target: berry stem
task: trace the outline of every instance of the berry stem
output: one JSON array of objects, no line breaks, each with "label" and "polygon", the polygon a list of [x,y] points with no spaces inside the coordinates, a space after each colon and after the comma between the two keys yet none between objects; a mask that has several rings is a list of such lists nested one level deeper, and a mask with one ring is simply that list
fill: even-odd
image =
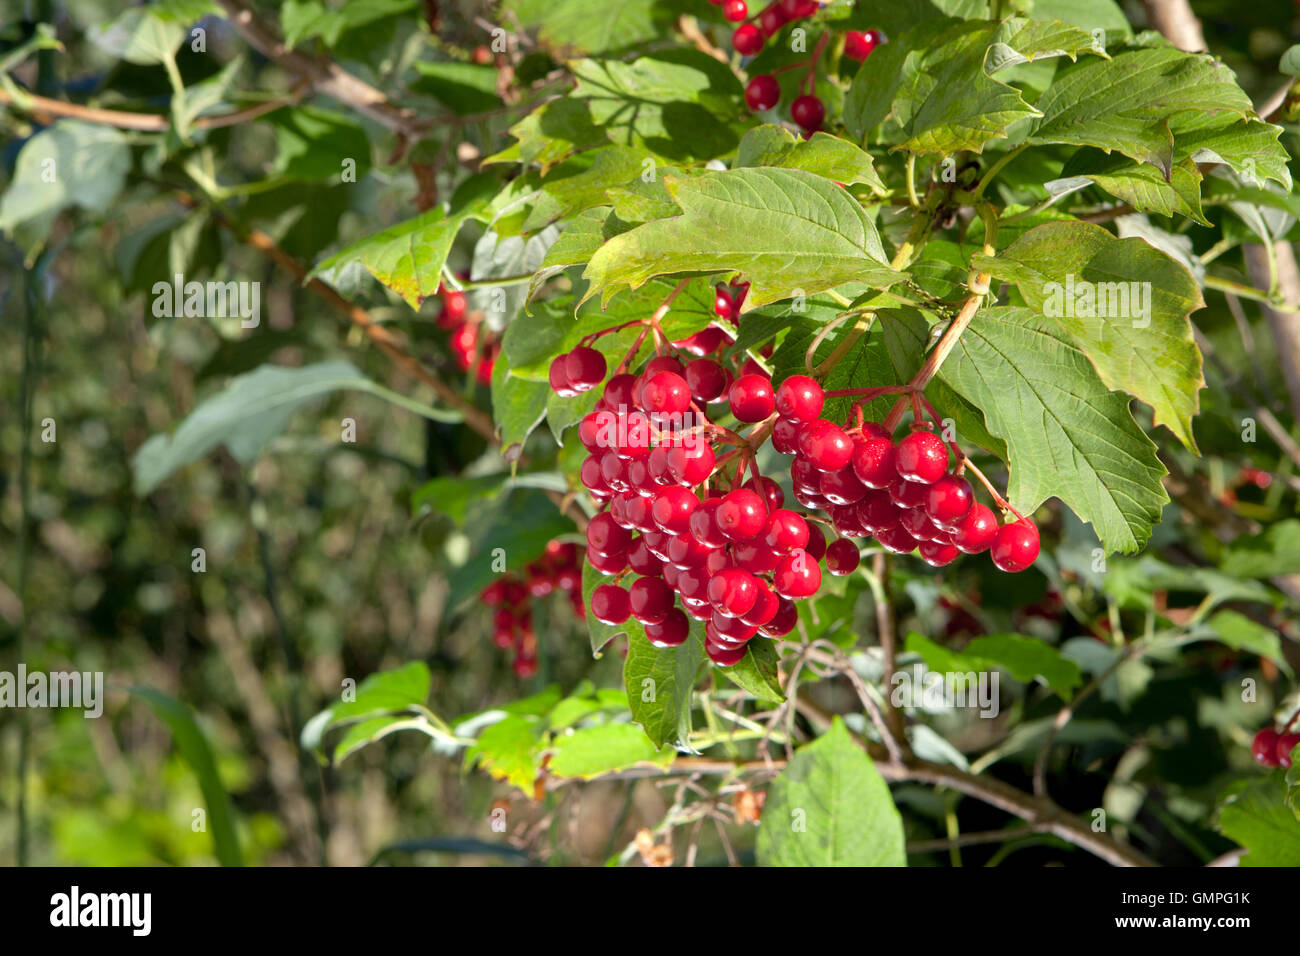
[{"label": "berry stem", "polygon": [[1285,734],[1289,732],[1292,726],[1300,716],[1300,709],[1298,709],[1291,717],[1283,728],[1281,733]]}]

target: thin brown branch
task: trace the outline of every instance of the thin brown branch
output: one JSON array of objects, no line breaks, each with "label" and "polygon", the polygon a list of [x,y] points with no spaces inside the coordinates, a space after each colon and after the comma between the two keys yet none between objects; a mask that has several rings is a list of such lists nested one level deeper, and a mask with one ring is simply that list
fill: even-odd
[{"label": "thin brown branch", "polygon": [[418,139],[427,126],[409,109],[397,106],[384,93],[330,61],[288,47],[273,27],[261,20],[243,0],[219,0],[220,5],[236,28],[254,48],[283,68],[309,83],[314,90],[340,102],[379,123],[407,141]]},{"label": "thin brown branch", "polygon": [[[0,87],[0,105],[6,105],[46,122],[52,117],[63,117],[123,129],[146,132],[164,132],[172,126],[171,118],[165,115],[114,110],[85,106],[33,94],[16,97]],[[292,95],[256,104],[228,113],[197,118],[192,125],[197,129],[213,129],[238,125],[299,101],[306,89],[305,84]]]}]

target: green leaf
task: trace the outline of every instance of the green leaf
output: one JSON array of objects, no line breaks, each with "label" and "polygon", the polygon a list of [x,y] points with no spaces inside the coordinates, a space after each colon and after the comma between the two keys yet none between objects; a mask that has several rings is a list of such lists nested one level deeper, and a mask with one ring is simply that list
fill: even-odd
[{"label": "green leaf", "polygon": [[871,155],[848,141],[820,131],[807,140],[796,138],[793,133],[781,126],[766,124],[751,129],[740,141],[735,167],[763,166],[801,169],[844,184],[863,183],[881,195],[887,190],[875,171]]},{"label": "green leaf", "polygon": [[1197,283],[1182,265],[1140,238],[1118,239],[1101,227],[1078,221],[1061,221],[1036,226],[994,257],[976,256],[973,265],[1016,284],[1028,304],[1065,332],[1088,358],[1106,387],[1128,392],[1153,407],[1155,423],[1167,426],[1189,450],[1197,450],[1190,420],[1198,411],[1198,392],[1204,385],[1201,354],[1193,338],[1189,314],[1204,305]]},{"label": "green leaf", "polygon": [[1280,635],[1273,629],[1266,627],[1235,611],[1221,610],[1214,614],[1207,622],[1209,628],[1214,631],[1220,641],[1229,647],[1267,658],[1275,663],[1285,672],[1290,673],[1291,669],[1282,648]]},{"label": "green leaf", "polygon": [[592,123],[617,144],[642,148],[671,162],[705,161],[734,151],[740,139],[735,127],[743,89],[731,68],[696,50],[669,50],[640,58],[630,62],[581,60],[569,64],[577,83],[570,97],[586,105]]},{"label": "green leaf", "polygon": [[505,572],[521,572],[527,564],[541,556],[549,542],[575,530],[572,519],[566,516],[539,490],[528,488],[516,488],[510,492],[487,525],[475,530],[474,549],[466,563],[453,569],[448,576],[448,589],[458,603],[476,599],[480,591],[496,576]]},{"label": "green leaf", "polygon": [[903,823],[886,784],[868,755],[854,743],[839,716],[823,736],[799,749],[784,771],[770,784],[756,844],[757,859],[760,866],[906,866]]},{"label": "green leaf", "polygon": [[221,779],[212,747],[197,722],[191,709],[179,701],[152,688],[134,686],[129,688],[130,693],[145,702],[159,719],[165,723],[182,758],[194,773],[203,795],[212,834],[214,853],[222,866],[243,866],[243,861],[234,821],[234,809],[228,791]]},{"label": "green leaf", "polygon": [[1228,601],[1242,601],[1270,604],[1274,599],[1273,592],[1259,582],[1239,579],[1211,568],[1169,565],[1147,554],[1136,560],[1113,559],[1109,562],[1103,588],[1123,607],[1155,611],[1154,591],[1191,591],[1207,595],[1210,607]]},{"label": "green leaf", "polygon": [[125,10],[109,24],[93,28],[87,33],[90,40],[112,56],[140,65],[154,65],[172,61],[177,49],[187,36],[184,24],[165,21],[148,8],[136,7]]},{"label": "green leaf", "polygon": [[593,207],[608,205],[612,201],[607,194],[611,188],[625,185],[643,172],[642,161],[648,157],[644,152],[627,147],[611,145],[584,153],[552,168],[542,181],[540,192],[521,227],[522,233],[529,233],[559,219],[568,218]]},{"label": "green leaf", "polygon": [[450,210],[435,209],[360,240],[319,264],[310,274],[335,283],[337,274],[352,263],[360,263],[373,277],[403,298],[412,309],[418,310],[422,302],[436,293],[441,281],[441,271],[456,235],[464,222],[483,213],[497,187],[496,179],[486,176],[478,176],[466,181],[453,198]]},{"label": "green leaf", "polygon": [[370,146],[364,129],[347,115],[315,107],[297,107],[277,110],[264,117],[276,130],[277,153],[271,175],[288,179],[311,181],[327,179],[339,181],[348,160],[355,162],[355,174],[359,178],[370,168]]},{"label": "green leaf", "polygon": [[1279,72],[1292,77],[1300,77],[1300,43],[1289,47],[1283,54],[1279,62]]},{"label": "green leaf", "polygon": [[680,749],[688,749],[691,726],[692,692],[698,677],[700,666],[705,658],[700,621],[692,621],[691,635],[683,645],[672,648],[655,648],[642,634],[629,633],[629,648],[624,670],[624,683],[633,720],[640,724],[649,740],[658,748],[667,744]]},{"label": "green leaf", "polygon": [[486,728],[466,751],[464,761],[466,768],[477,766],[494,778],[505,781],[531,797],[535,782],[541,770],[541,759],[545,746],[544,725],[538,717],[519,714],[509,714],[503,719]]},{"label": "green leaf", "polygon": [[1172,170],[1174,155],[1174,135],[1169,125],[1172,118],[1184,112],[1229,113],[1234,120],[1253,117],[1251,101],[1236,83],[1230,69],[1206,55],[1190,54],[1166,46],[1120,52],[1111,60],[1085,60],[1062,69],[1036,105],[1043,117],[1035,122],[1027,142],[1034,144],[1066,143],[1119,151],[1140,162],[1152,163],[1167,176]]},{"label": "green leaf", "polygon": [[255,460],[274,437],[284,430],[294,412],[305,403],[340,389],[367,392],[393,401],[432,419],[457,421],[459,415],[445,416],[377,385],[344,360],[334,360],[301,367],[264,366],[230,380],[225,389],[201,402],[172,433],[152,435],[138,450],[133,459],[135,493],[145,496],[177,470],[202,458],[223,443],[235,459],[245,466]]},{"label": "green leaf", "polygon": [[1220,565],[1223,572],[1234,577],[1265,578],[1281,575],[1300,573],[1300,519],[1287,519],[1272,525],[1260,536],[1239,538],[1228,545]]},{"label": "green leaf", "polygon": [[[586,264],[605,242],[632,227],[630,223],[625,222],[607,207],[598,207],[584,211],[568,223],[548,250],[542,263],[530,280],[528,290],[528,300],[532,300],[545,282],[568,268]],[[611,190],[611,198],[618,204],[618,190]]]},{"label": "green leaf", "polygon": [[75,206],[97,213],[106,212],[118,197],[131,166],[131,155],[126,134],[111,127],[74,120],[61,120],[29,138],[19,152],[12,178],[0,201],[0,230],[13,235],[17,227],[27,225],[42,239],[60,210]]},{"label": "green leaf", "polygon": [[1219,827],[1222,832],[1247,850],[1240,862],[1241,866],[1300,867],[1300,820],[1285,804],[1285,785],[1278,774],[1248,784],[1239,792],[1227,797],[1220,811]]},{"label": "green leaf", "polygon": [[495,66],[449,61],[437,62],[417,61],[414,65],[419,75],[410,85],[411,91],[432,96],[459,116],[490,111],[501,107],[501,100],[497,92],[498,71]]},{"label": "green leaf", "polygon": [[413,661],[400,667],[370,674],[356,688],[353,699],[341,701],[327,709],[330,719],[321,729],[384,714],[397,714],[425,704],[431,689],[431,675],[427,666],[421,661]]},{"label": "green leaf", "polygon": [[1085,148],[1076,153],[1067,163],[1062,172],[1062,180],[1082,177],[1139,211],[1165,216],[1184,215],[1204,225],[1209,225],[1201,209],[1201,174],[1197,164],[1188,158],[1174,165],[1168,182],[1153,165],[1133,162],[1117,152],[1107,155],[1098,150]]},{"label": "green leaf", "polygon": [[548,49],[561,54],[598,54],[624,50],[662,37],[671,25],[672,13],[660,0],[622,0],[616,3],[594,5],[587,0],[505,0],[501,7],[518,20],[525,29],[538,30],[539,39]]},{"label": "green leaf", "polygon": [[1180,115],[1172,124],[1175,139],[1174,162],[1180,163],[1188,159],[1197,162],[1224,162],[1246,179],[1258,181],[1274,180],[1289,192],[1292,186],[1292,177],[1288,167],[1289,155],[1279,140],[1282,128],[1255,118],[1241,120],[1229,115],[1200,112]]},{"label": "green leaf", "polygon": [[418,0],[352,0],[332,8],[319,0],[285,0],[281,13],[281,25],[287,46],[292,48],[311,38],[320,37],[327,47],[334,47],[348,35],[374,29],[379,22],[414,9]]},{"label": "green leaf", "polygon": [[906,651],[920,655],[928,670],[938,673],[962,673],[987,671],[994,667],[1005,668],[1016,681],[1029,683],[1040,677],[1058,695],[1069,701],[1072,691],[1082,684],[1082,672],[1075,662],[1063,657],[1057,649],[1037,639],[1013,634],[998,634],[975,638],[960,652],[950,650],[913,631],[906,638]]},{"label": "green leaf", "polygon": [[641,764],[649,763],[662,767],[669,766],[677,753],[670,747],[659,749],[652,745],[642,730],[633,724],[619,723],[585,728],[557,736],[551,744],[552,757],[547,766],[548,772],[556,777],[590,779]]},{"label": "green leaf", "polygon": [[395,716],[382,716],[364,720],[351,724],[335,745],[330,756],[331,763],[336,766],[342,763],[347,757],[369,745],[397,731],[407,729],[415,729],[425,724],[422,718],[415,718]]},{"label": "green leaf", "polygon": [[1287,769],[1284,781],[1286,785],[1286,803],[1292,810],[1298,820],[1300,820],[1300,743],[1291,751],[1291,766]]},{"label": "green leaf", "polygon": [[539,163],[543,172],[569,155],[610,141],[607,133],[593,121],[587,101],[565,97],[546,104],[532,112],[510,128],[509,132],[517,140],[515,144],[483,160],[483,165],[508,162]]},{"label": "green leaf", "polygon": [[981,152],[988,140],[1004,137],[1011,123],[1038,115],[1017,89],[992,77],[1001,70],[1039,58],[1065,56],[1073,58],[1080,52],[1094,52],[1092,35],[1082,29],[1057,22],[1012,18],[995,24],[985,21],[925,21],[872,55],[859,70],[845,103],[844,123],[858,138],[888,117],[901,128],[901,141],[893,147],[919,154],[952,154],[963,149]]},{"label": "green leaf", "polygon": [[1165,472],[1155,453],[1155,446],[1135,423],[1125,398],[1106,389],[1084,354],[1064,335],[1025,309],[994,308],[979,311],[939,373],[946,383],[983,412],[990,433],[1006,442],[1009,455],[1009,500],[1022,514],[1032,512],[1049,496],[1057,497],[1084,521],[1094,524],[1099,538],[1108,551],[1135,551],[1147,540],[1168,498],[1160,481]]},{"label": "green leaf", "polygon": [[754,640],[749,643],[747,651],[741,661],[732,667],[719,669],[727,678],[759,699],[776,703],[784,702],[785,696],[781,687],[778,665],[778,655],[774,641],[766,640]]},{"label": "green leaf", "polygon": [[885,288],[901,278],[888,264],[876,228],[861,206],[843,189],[807,171],[770,168],[747,168],[664,181],[684,215],[641,225],[608,241],[592,258],[583,276],[591,282],[583,301],[599,292],[605,304],[620,287],[635,289],[656,276],[689,272],[739,273],[753,283],[747,301],[751,308],[799,294],[810,295],[852,281]]}]

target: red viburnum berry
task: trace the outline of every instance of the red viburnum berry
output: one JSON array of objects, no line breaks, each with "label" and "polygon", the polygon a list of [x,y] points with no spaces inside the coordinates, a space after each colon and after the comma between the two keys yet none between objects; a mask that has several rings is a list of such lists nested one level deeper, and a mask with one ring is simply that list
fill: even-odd
[{"label": "red viburnum berry", "polygon": [[776,391],[775,400],[775,409],[782,418],[798,422],[810,422],[817,418],[821,411],[824,403],[823,389],[815,379],[804,375],[793,375],[786,379]]},{"label": "red viburnum berry", "polygon": [[948,450],[942,439],[930,431],[918,430],[910,433],[899,442],[896,452],[896,467],[899,475],[908,481],[927,484],[933,484],[946,473],[948,462]]},{"label": "red viburnum berry", "polygon": [[773,427],[771,438],[774,450],[782,454],[795,454],[798,450],[798,440],[803,427],[797,422],[782,418],[777,420]]},{"label": "red viburnum berry", "polygon": [[1019,572],[1029,567],[1038,556],[1040,546],[1039,535],[1036,525],[1029,519],[1024,519],[1001,526],[998,531],[990,548],[990,552],[994,565],[1000,570],[1007,572]]},{"label": "red viburnum berry", "polygon": [[1277,754],[1277,746],[1280,735],[1271,728],[1266,728],[1257,732],[1252,741],[1252,754],[1257,763],[1266,767],[1275,767],[1279,765]]},{"label": "red viburnum berry", "polygon": [[775,399],[769,377],[758,374],[744,374],[733,382],[728,393],[728,399],[732,413],[740,422],[753,423],[763,421],[771,415],[775,406]]},{"label": "red viburnum berry", "polygon": [[888,488],[890,484],[898,478],[896,466],[896,447],[889,437],[873,437],[855,444],[851,461],[854,471],[861,482],[869,488],[878,489]]},{"label": "red viburnum berry", "polygon": [[759,26],[765,36],[769,37],[777,33],[786,22],[786,17],[778,4],[772,4],[761,12],[759,19]]},{"label": "red viburnum berry", "polygon": [[597,620],[609,626],[623,624],[632,615],[627,591],[616,585],[606,584],[598,586],[593,592],[591,599],[591,611]]},{"label": "red viburnum berry", "polygon": [[738,617],[750,611],[758,598],[758,579],[750,572],[736,568],[728,568],[720,571],[710,579],[707,589],[708,599],[716,611],[727,617]]},{"label": "red viburnum berry", "polygon": [[997,534],[998,528],[997,518],[990,508],[976,502],[963,518],[955,526],[952,542],[961,552],[968,554],[976,554],[987,550],[992,544]]},{"label": "red viburnum berry", "polygon": [[1300,733],[1288,733],[1279,735],[1275,749],[1275,756],[1278,763],[1282,768],[1289,769],[1292,765],[1292,752],[1300,742]]},{"label": "red viburnum berry", "polygon": [[565,371],[570,387],[580,392],[586,391],[596,387],[604,380],[607,368],[605,357],[597,350],[582,345],[568,353],[565,359]]},{"label": "red viburnum berry", "polygon": [[564,398],[575,397],[579,391],[573,387],[567,375],[566,366],[567,355],[560,355],[552,361],[549,368],[548,377],[550,386],[557,395]]},{"label": "red viburnum berry", "polygon": [[660,624],[668,615],[673,606],[674,593],[662,577],[645,576],[634,581],[627,591],[631,615],[643,624]]},{"label": "red viburnum berry", "polygon": [[792,511],[782,509],[773,511],[768,517],[763,533],[763,543],[770,549],[784,553],[796,549],[803,549],[808,542],[809,534],[808,525],[804,518]]},{"label": "red viburnum berry", "polygon": [[727,387],[726,371],[718,362],[707,358],[698,358],[687,365],[684,371],[684,376],[693,398],[702,405],[712,402],[721,397]]},{"label": "red viburnum berry", "polygon": [[746,0],[725,0],[723,7],[723,15],[726,20],[738,23],[745,20],[749,14]]},{"label": "red viburnum berry", "polygon": [[958,556],[959,552],[954,545],[940,541],[924,541],[919,544],[919,552],[922,559],[928,564],[934,567],[942,567],[950,563]]},{"label": "red viburnum berry", "polygon": [[974,502],[973,492],[967,479],[953,475],[944,475],[928,488],[925,509],[931,519],[940,529],[956,526],[969,512]]},{"label": "red viburnum berry", "polygon": [[644,625],[645,634],[650,643],[656,647],[663,648],[679,646],[685,642],[689,635],[689,622],[684,611],[673,607],[661,622]]},{"label": "red viburnum berry", "polygon": [[743,56],[751,56],[760,52],[764,44],[764,34],[755,24],[746,23],[740,25],[732,34],[732,44],[734,49]]},{"label": "red viburnum berry", "polygon": [[649,414],[670,415],[680,415],[689,409],[692,397],[690,387],[685,378],[673,372],[665,371],[656,374],[645,382],[641,390],[641,401],[643,409]]},{"label": "red viburnum berry", "polygon": [[747,541],[759,534],[766,522],[768,510],[762,497],[750,489],[740,488],[730,492],[722,498],[715,512],[714,519],[718,527],[725,536],[734,541]]},{"label": "red viburnum berry", "polygon": [[858,547],[850,541],[844,538],[840,538],[828,545],[825,557],[827,568],[833,575],[842,576],[850,574],[860,565],[860,553]]},{"label": "red viburnum berry", "polygon": [[[750,79],[745,88],[744,94],[746,103],[751,110],[758,112],[769,110],[775,107],[780,101],[780,87],[778,81],[772,75],[762,74]],[[723,317],[729,318],[734,312]]]},{"label": "red viburnum berry", "polygon": [[712,474],[715,461],[715,454],[711,446],[700,438],[696,437],[688,440],[682,445],[671,448],[667,454],[667,467],[673,478],[680,484],[687,487],[693,487],[700,484]]},{"label": "red viburnum berry", "polygon": [[685,534],[689,531],[691,514],[699,507],[700,501],[690,489],[679,485],[664,487],[654,496],[652,507],[652,516],[659,528],[670,534]]},{"label": "red viburnum berry", "polygon": [[817,560],[804,549],[796,549],[786,555],[773,573],[773,585],[778,594],[786,598],[795,599],[806,598],[816,593],[821,583],[821,571]]},{"label": "red viburnum berry", "polygon": [[872,30],[863,32],[850,30],[845,33],[845,56],[860,62],[866,59],[880,43],[880,35],[878,31]]},{"label": "red viburnum berry", "polygon": [[821,471],[837,471],[850,463],[854,449],[853,442],[845,432],[832,423],[819,418],[808,424],[800,438],[799,443],[799,452]]},{"label": "red viburnum berry", "polygon": [[619,526],[608,512],[603,512],[593,517],[587,526],[586,534],[589,550],[605,555],[610,555],[626,552],[631,544],[631,535],[628,530]]},{"label": "red viburnum berry", "polygon": [[803,95],[794,100],[791,105],[791,119],[804,130],[814,131],[820,128],[825,116],[825,106],[818,97],[811,95]]}]

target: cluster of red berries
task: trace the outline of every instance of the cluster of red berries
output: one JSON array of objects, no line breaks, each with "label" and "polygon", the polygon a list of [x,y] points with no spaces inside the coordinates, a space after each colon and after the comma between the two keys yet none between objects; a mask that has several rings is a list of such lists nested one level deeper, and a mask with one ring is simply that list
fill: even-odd
[{"label": "cluster of red berries", "polygon": [[[470,321],[468,314],[468,302],[464,292],[449,289],[445,285],[439,287],[438,294],[441,301],[441,309],[436,322],[438,327],[451,332],[450,345],[454,358],[462,371],[468,371],[473,367],[476,351],[478,354],[478,365],[475,373],[477,381],[485,385],[490,385],[495,361],[500,351],[500,342],[486,332],[481,323]],[[480,352],[479,335],[484,335],[484,342]]]},{"label": "cluster of red berries", "polygon": [[[684,643],[689,633],[688,615],[705,621],[706,651],[712,661],[726,667],[739,662],[753,636],[780,637],[792,631],[798,615],[794,601],[816,595],[822,580],[821,561],[831,574],[849,574],[858,566],[861,551],[851,538],[873,536],[890,551],[906,554],[920,547],[922,559],[935,566],[947,565],[958,553],[991,550],[995,564],[1005,571],[1022,571],[1038,556],[1038,529],[1026,518],[999,527],[992,510],[976,503],[968,481],[948,471],[948,447],[929,431],[917,428],[895,445],[882,427],[868,424],[847,431],[820,417],[825,395],[810,376],[791,376],[777,389],[752,359],[734,375],[705,352],[688,348],[695,357],[686,364],[667,354],[651,359],[638,376],[620,371],[605,382],[601,400],[579,425],[578,438],[589,453],[580,470],[580,481],[605,508],[587,524],[588,563],[606,575],[638,575],[626,589],[618,583],[600,585],[591,596],[591,611],[596,619],[615,626],[634,616],[653,644],[666,648]],[[784,492],[776,482],[755,473],[744,481],[745,464],[755,459],[749,444],[768,427],[776,451],[796,455],[791,471],[797,501],[806,509],[826,511],[830,520],[784,509]],[[581,345],[551,364],[551,385],[561,396],[597,387],[604,379],[605,359],[597,350]],[[705,410],[710,404],[757,428],[747,440],[716,424]],[[737,448],[719,458],[711,442],[720,437]],[[841,535],[828,545],[820,527],[830,525]],[[728,460],[739,458],[734,473],[723,470]]]},{"label": "cluster of red berries", "polygon": [[1270,728],[1261,729],[1254,737],[1252,743],[1252,753],[1256,762],[1265,767],[1275,767],[1290,768],[1292,763],[1291,754],[1295,747],[1300,744],[1300,733],[1287,732],[1291,724],[1281,734]]},{"label": "cluster of red berries", "polygon": [[578,546],[570,542],[550,541],[542,557],[526,566],[522,576],[507,573],[481,590],[480,599],[485,606],[495,608],[493,642],[497,648],[514,651],[512,666],[515,674],[521,678],[531,678],[537,671],[537,638],[532,626],[530,600],[543,598],[557,591],[567,595],[578,618],[585,618],[585,609],[582,598],[582,555]]},{"label": "cluster of red berries", "polygon": [[[819,5],[815,0],[773,0],[760,14],[737,27],[732,36],[733,49],[745,56],[753,56],[761,51],[766,41],[788,23],[809,17],[817,12]],[[816,53],[809,62],[808,92],[795,98],[790,105],[790,117],[808,136],[821,128],[825,118],[825,105],[812,91]],[[751,78],[744,89],[745,100],[751,110],[758,112],[774,109],[781,100],[781,88],[773,74],[760,74]],[[885,38],[877,30],[861,31],[850,30],[845,33],[844,56],[859,62],[864,61]],[[745,0],[710,0],[723,7],[724,17],[734,22],[746,21],[749,15]]]}]

